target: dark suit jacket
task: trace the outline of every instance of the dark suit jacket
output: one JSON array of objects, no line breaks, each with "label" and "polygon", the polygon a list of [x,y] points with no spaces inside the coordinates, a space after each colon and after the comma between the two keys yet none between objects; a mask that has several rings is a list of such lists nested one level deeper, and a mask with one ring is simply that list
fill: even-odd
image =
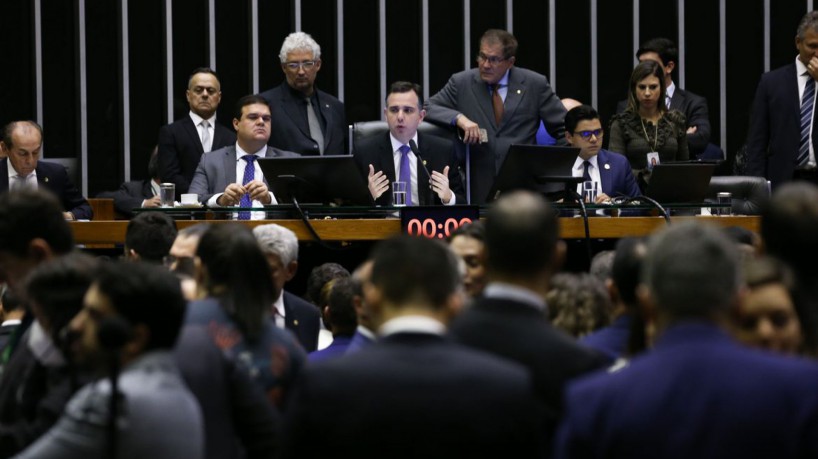
[{"label": "dark suit jacket", "polygon": [[[204,152],[198,130],[188,114],[183,118],[160,128],[158,138],[158,150],[159,172],[162,181],[175,183],[177,196],[187,193],[201,157]],[[234,131],[223,126],[217,122],[214,126],[214,135],[211,151],[227,146],[236,144],[236,135]]]},{"label": "dark suit jacket", "polygon": [[[458,169],[453,144],[442,139],[418,133],[418,150],[423,160],[417,159],[417,170],[418,192],[420,205],[442,205],[440,198],[429,187],[429,177],[424,170],[424,163],[429,172],[436,171],[442,173],[446,166],[450,167],[448,176],[450,188],[456,197],[456,204],[466,204],[465,191]],[[390,184],[396,180],[393,151],[389,131],[381,136],[367,138],[357,143],[353,154],[364,178],[368,176],[369,164],[373,165],[375,172],[382,171],[389,179]],[[379,197],[375,202],[380,205],[392,205],[391,184],[390,189]]]},{"label": "dark suit jacket", "polygon": [[210,459],[266,458],[273,457],[278,443],[277,432],[280,423],[279,414],[266,397],[257,383],[251,379],[245,368],[228,358],[214,343],[205,326],[187,325],[182,328],[174,350],[174,357],[186,384],[198,401],[201,408],[205,427],[205,458]]},{"label": "dark suit jacket", "polygon": [[[206,203],[214,194],[222,193],[229,184],[237,182],[236,173],[236,146],[234,144],[202,155],[188,193],[198,194],[200,203]],[[268,146],[264,158],[285,157],[300,156],[288,151],[282,151]],[[264,182],[269,187],[269,183],[265,177]]]},{"label": "dark suit jacket", "polygon": [[153,197],[153,192],[150,179],[145,180],[124,182],[117,191],[106,191],[98,194],[98,198],[110,198],[114,200],[114,206],[117,212],[121,213],[128,217],[133,216],[133,209],[140,208],[145,199],[149,199]]},{"label": "dark suit jacket", "polygon": [[[696,133],[687,135],[688,144],[688,148],[690,152],[690,157],[696,157],[702,154],[710,141],[711,129],[707,100],[703,97],[682,89],[677,86],[671,99],[670,109],[680,111],[685,115],[687,127],[694,126],[698,127]],[[623,112],[627,106],[627,100],[621,100],[617,106],[617,113]]]},{"label": "dark suit jacket", "polygon": [[641,192],[633,175],[630,164],[625,156],[617,153],[601,149],[598,154],[597,162],[599,169],[602,191],[610,197],[616,197],[624,195],[630,197],[640,196]]},{"label": "dark suit jacket", "polygon": [[[260,94],[269,104],[272,116],[272,124],[273,128],[268,145],[284,150],[291,151],[304,155],[319,155],[319,147],[311,137],[303,98],[298,96],[288,85],[285,80],[281,85]],[[348,153],[348,128],[346,121],[344,104],[333,96],[320,90],[316,89],[321,116],[324,122],[324,139],[325,155],[338,155]]]},{"label": "dark suit jacket", "polygon": [[318,338],[320,327],[320,311],[316,306],[290,293],[284,290],[285,328],[293,332],[304,349],[308,353],[317,350]]},{"label": "dark suit jacket", "polygon": [[521,363],[531,371],[535,388],[556,416],[561,412],[563,387],[568,380],[582,374],[601,367],[607,363],[607,358],[578,344],[573,338],[550,325],[542,312],[532,306],[509,299],[483,297],[475,301],[472,307],[466,310],[455,319],[451,327],[451,332],[456,340],[466,345]]},{"label": "dark suit jacket", "polygon": [[560,430],[556,457],[565,458],[759,458],[795,458],[818,457],[818,367],[812,362],[765,353],[740,346],[714,325],[701,322],[675,324],[660,336],[653,350],[633,360],[629,366],[612,374],[597,374],[571,384],[566,392],[566,416]]},{"label": "dark suit jacket", "polygon": [[283,436],[283,458],[325,457],[391,458],[540,457],[543,444],[541,403],[532,394],[529,377],[521,366],[452,343],[440,336],[405,332],[387,336],[374,345],[354,354],[307,366],[293,396]]},{"label": "dark suit jacket", "polygon": [[[472,144],[469,148],[471,161],[471,204],[481,204],[485,202],[493,185],[495,177],[507,154],[510,144],[534,144],[541,119],[558,145],[565,145],[564,124],[565,108],[551,87],[546,77],[533,71],[513,66],[509,72],[507,96],[504,105],[504,115],[499,125],[495,123],[489,87],[480,78],[478,69],[472,69],[454,74],[442,90],[429,99],[426,119],[439,124],[451,125],[457,114],[461,113],[487,130],[488,144]],[[456,145],[459,160],[465,158],[465,146],[459,141]]]},{"label": "dark suit jacket", "polygon": [[[93,216],[93,211],[86,199],[69,179],[66,168],[60,164],[39,160],[35,169],[39,189],[48,190],[56,195],[60,201],[64,211],[71,212],[77,220],[83,219],[90,220]],[[4,158],[0,160],[0,194],[9,190],[9,179],[8,174],[9,168],[8,159]]]},{"label": "dark suit jacket", "polygon": [[800,101],[797,78],[796,65],[792,63],[766,73],[761,78],[755,95],[748,132],[746,156],[746,174],[765,177],[770,180],[773,188],[792,179],[798,154],[800,137]]}]

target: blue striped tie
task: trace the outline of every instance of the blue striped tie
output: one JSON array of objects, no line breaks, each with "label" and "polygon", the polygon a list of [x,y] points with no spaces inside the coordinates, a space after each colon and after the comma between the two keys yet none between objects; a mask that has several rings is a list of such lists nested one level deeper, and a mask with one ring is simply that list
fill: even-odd
[{"label": "blue striped tie", "polygon": [[412,201],[412,194],[410,160],[408,154],[411,150],[408,145],[402,145],[399,149],[401,156],[399,170],[399,180],[405,182],[407,187],[406,194],[406,205],[410,206],[414,205]]},{"label": "blue striped tie", "polygon": [[[243,178],[242,185],[246,186],[251,181],[255,179],[255,168],[254,163],[258,156],[255,155],[245,155],[241,158],[246,161],[246,164]],[[252,207],[252,200],[249,193],[245,193],[241,198],[239,203],[240,207]],[[251,218],[251,213],[248,211],[240,211],[238,214],[238,219],[243,220],[247,220]]]},{"label": "blue striped tie", "polygon": [[799,151],[796,163],[799,167],[807,164],[809,157],[810,133],[811,135],[812,120],[814,108],[815,84],[814,80],[809,77],[803,94],[800,113],[801,125],[801,131]]}]

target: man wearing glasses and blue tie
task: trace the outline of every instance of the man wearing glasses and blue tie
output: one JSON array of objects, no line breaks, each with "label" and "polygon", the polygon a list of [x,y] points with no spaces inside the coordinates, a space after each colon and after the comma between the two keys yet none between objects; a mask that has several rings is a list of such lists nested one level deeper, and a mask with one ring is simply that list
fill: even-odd
[{"label": "man wearing glasses and blue tie", "polygon": [[[609,202],[611,197],[619,197],[623,196],[632,197],[642,195],[635,180],[629,163],[626,157],[620,154],[602,149],[604,132],[597,111],[589,105],[580,105],[569,110],[565,116],[565,139],[569,145],[582,148],[573,166],[573,176],[578,177],[583,177],[585,181],[592,181],[598,184],[596,189],[600,190],[596,196],[595,203]],[[582,190],[578,188],[578,193],[582,194]]]},{"label": "man wearing glasses and blue tie", "polygon": [[[516,61],[517,39],[505,30],[489,29],[481,38],[476,68],[454,74],[442,90],[428,100],[427,119],[435,123],[456,125],[462,134],[463,142],[469,145],[471,204],[485,204],[497,173],[504,160],[511,144],[534,144],[541,119],[546,129],[559,145],[564,145],[564,125],[565,108],[551,87],[546,77],[533,71],[514,66]],[[459,145],[462,150],[459,157],[465,157],[465,146]]]},{"label": "man wearing glasses and blue tie", "polygon": [[285,38],[278,56],[287,81],[274,88],[259,94],[268,102],[272,116],[273,131],[268,142],[269,146],[306,155],[339,155],[347,153],[348,131],[343,103],[333,96],[316,88],[315,80],[322,63],[320,46],[310,35],[303,32],[294,32]]}]

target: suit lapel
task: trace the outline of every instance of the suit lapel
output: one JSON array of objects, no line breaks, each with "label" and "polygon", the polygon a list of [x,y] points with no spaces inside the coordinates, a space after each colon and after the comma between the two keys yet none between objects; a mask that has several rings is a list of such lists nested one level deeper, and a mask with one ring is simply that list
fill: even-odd
[{"label": "suit lapel", "polygon": [[600,150],[597,156],[597,164],[599,171],[602,192],[610,196],[613,189],[613,172],[610,165],[607,153],[603,150]]},{"label": "suit lapel", "polygon": [[296,126],[306,137],[311,138],[307,121],[299,109],[298,104],[304,104],[303,99],[296,99],[285,81],[282,85],[281,95],[282,93],[281,106]]},{"label": "suit lapel", "polygon": [[389,179],[390,191],[392,182],[396,181],[396,170],[394,160],[394,153],[392,150],[392,146],[389,132],[387,131],[380,144],[378,159],[381,169]]},{"label": "suit lapel", "polygon": [[515,72],[514,67],[511,67],[509,74],[506,98],[504,104],[504,113],[500,124],[501,126],[505,124],[507,120],[511,118],[518,107],[525,93],[524,79],[520,76],[519,72]]},{"label": "suit lapel", "polygon": [[333,130],[328,127],[333,125],[338,122],[335,119],[335,114],[333,110],[331,110],[330,105],[322,100],[322,92],[317,90],[317,92],[320,111],[324,119],[326,127],[324,134],[324,146],[325,148],[331,143]]},{"label": "suit lapel", "polygon": [[236,183],[236,170],[237,152],[235,146],[231,146],[226,148],[223,158],[223,166],[225,173],[226,180],[226,184]]},{"label": "suit lapel", "polygon": [[[203,147],[199,135],[198,131],[188,113],[188,115],[184,118],[185,122],[181,124],[187,135],[189,136],[191,144],[195,145],[196,150],[200,155],[204,153]],[[214,127],[214,132],[218,131]],[[214,137],[214,145],[216,145]]]},{"label": "suit lapel", "polygon": [[670,108],[671,110],[675,110],[682,111],[682,108],[684,100],[684,95],[682,90],[677,87],[671,99]]},{"label": "suit lapel", "polygon": [[[471,89],[479,107],[483,111],[486,118],[493,126],[497,127],[494,121],[494,113],[492,105],[490,92],[486,83],[481,80],[478,72],[474,78]],[[471,120],[476,122],[478,120]]]},{"label": "suit lapel", "polygon": [[417,158],[418,190],[420,205],[434,205],[436,202],[428,202],[433,193],[430,190],[429,176],[428,178],[426,171],[427,169],[431,173],[433,169],[434,163],[433,155],[429,153],[426,143],[424,143],[425,138],[418,132],[418,149],[423,152],[421,155],[423,159]]}]

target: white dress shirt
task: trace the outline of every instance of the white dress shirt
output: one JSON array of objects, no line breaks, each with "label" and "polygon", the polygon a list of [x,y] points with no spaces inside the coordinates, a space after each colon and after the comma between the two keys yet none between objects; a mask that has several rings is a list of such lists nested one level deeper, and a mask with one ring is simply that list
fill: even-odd
[{"label": "white dress shirt", "polygon": [[[250,153],[245,152],[236,142],[236,183],[242,183],[247,162],[241,158]],[[255,161],[254,170],[254,179],[260,181],[264,179],[263,173],[257,161]],[[217,202],[218,198],[225,193],[221,192],[213,195],[206,204],[211,207],[221,207]],[[266,218],[265,212],[252,212],[250,220],[262,220]],[[267,147],[265,144],[259,151],[253,153],[259,158],[265,158]],[[263,207],[264,205],[259,200],[253,200],[250,207]],[[270,204],[277,204],[277,201],[272,191],[268,191],[271,199]],[[233,218],[236,219],[238,214],[234,213]]]},{"label": "white dress shirt", "polygon": [[[413,205],[419,205],[418,175],[417,159],[416,155],[410,150],[408,154],[410,168],[411,186],[410,186]],[[390,133],[390,138],[393,149],[393,156],[396,180],[400,179],[400,165],[402,153],[400,149],[403,144]],[[444,205],[454,205],[457,199],[452,191],[450,202],[445,202]],[[418,145],[417,135],[417,131],[412,139]],[[433,198],[437,196],[435,192],[430,190],[429,193]],[[428,178],[431,186],[431,177]]]},{"label": "white dress shirt", "polygon": [[36,172],[36,170],[32,171],[32,173],[24,177],[19,175],[12,164],[10,160],[6,159],[8,166],[8,176],[9,190],[15,189],[19,186],[21,181],[24,181],[26,188],[33,189],[37,189],[38,187]]}]

